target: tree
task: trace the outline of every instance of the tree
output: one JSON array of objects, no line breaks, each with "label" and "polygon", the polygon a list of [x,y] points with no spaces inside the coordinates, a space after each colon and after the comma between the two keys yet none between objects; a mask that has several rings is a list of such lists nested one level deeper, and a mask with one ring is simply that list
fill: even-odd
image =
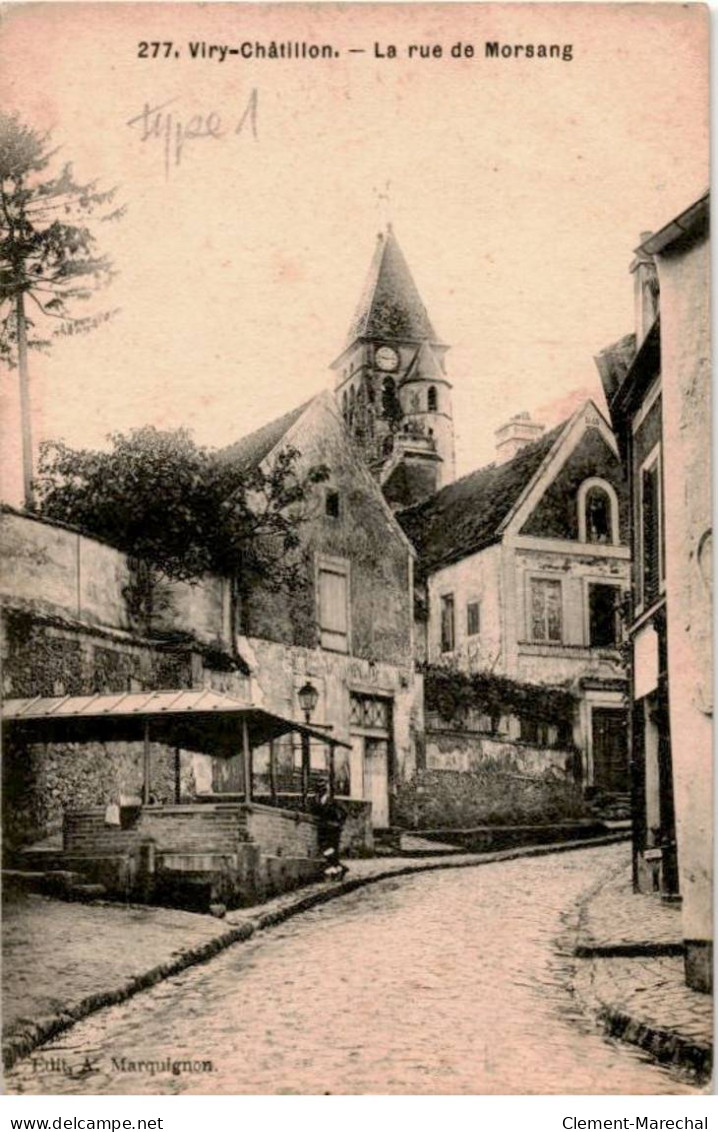
[{"label": "tree", "polygon": [[237,580],[246,592],[256,581],[277,589],[295,586],[299,580],[299,566],[292,552],[300,546],[299,526],[308,513],[311,486],[328,478],[325,466],[314,466],[302,473],[298,467],[299,452],[290,446],[280,452],[271,467],[246,469],[195,443],[187,430],[164,431],[146,427],[108,437],[112,447],[106,451],[74,450],[62,442],[44,442],[40,451],[36,509],[44,516],[67,523],[104,540],[144,564],[144,586],[139,603],[142,620],[151,621],[158,578],[195,582],[210,571]]},{"label": "tree", "polygon": [[17,117],[0,112],[0,358],[18,367],[22,429],[23,476],[26,505],[31,506],[33,464],[28,365],[28,349],[47,349],[50,341],[35,329],[38,314],[47,333],[52,322],[56,323],[50,335],[85,333],[115,313],[106,311],[79,318],[74,312],[76,302],[89,299],[95,288],[113,276],[110,260],[96,253],[96,240],[86,223],[98,210],[102,221],[119,217],[123,209],[110,209],[116,190],[99,191],[96,182],[80,184],[75,180],[71,164],[65,163],[55,177],[48,170],[57,150],[51,148],[50,134],[42,134],[22,124]]}]

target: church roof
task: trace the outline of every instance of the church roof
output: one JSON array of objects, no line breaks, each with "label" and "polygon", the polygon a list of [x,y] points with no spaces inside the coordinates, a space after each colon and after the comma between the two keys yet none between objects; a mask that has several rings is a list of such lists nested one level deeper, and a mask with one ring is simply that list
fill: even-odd
[{"label": "church roof", "polygon": [[248,470],[257,467],[273,450],[293,425],[309,406],[314,397],[296,408],[256,430],[221,451],[221,457],[236,464],[240,468]]},{"label": "church roof", "polygon": [[442,370],[435,352],[425,340],[420,346],[411,362],[404,378],[403,382],[419,379],[431,381],[446,381],[446,376]]},{"label": "church roof", "polygon": [[418,552],[420,567],[424,574],[457,561],[498,541],[501,537],[500,526],[531,481],[566,426],[565,421],[535,441],[526,445],[510,460],[498,465],[492,463],[448,485],[425,502],[399,513],[396,517]]},{"label": "church roof", "polygon": [[348,334],[347,345],[362,337],[393,338],[439,342],[408,266],[391,227],[388,226],[386,234],[379,234],[369,273]]}]

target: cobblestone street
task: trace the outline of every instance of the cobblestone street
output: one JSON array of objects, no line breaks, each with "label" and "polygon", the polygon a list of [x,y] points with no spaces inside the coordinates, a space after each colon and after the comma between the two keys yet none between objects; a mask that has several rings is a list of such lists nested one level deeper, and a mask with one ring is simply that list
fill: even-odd
[{"label": "cobblestone street", "polygon": [[[465,869],[433,872],[381,882],[306,913],[118,1006],[103,1010],[17,1064],[7,1078],[8,1091],[30,1093],[504,1093],[578,1093],[641,1094],[694,1092],[693,1086],[647,1060],[638,1049],[605,1039],[572,996],[573,966],[566,939],[579,895],[625,860],[626,846],[616,845]],[[193,1062],[174,1073],[166,1062]]]}]

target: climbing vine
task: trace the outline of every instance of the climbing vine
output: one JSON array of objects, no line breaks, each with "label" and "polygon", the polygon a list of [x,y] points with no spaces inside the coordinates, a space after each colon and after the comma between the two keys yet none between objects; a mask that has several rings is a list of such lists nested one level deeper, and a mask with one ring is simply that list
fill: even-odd
[{"label": "climbing vine", "polygon": [[469,711],[479,711],[493,719],[510,714],[522,718],[551,723],[569,722],[573,717],[577,698],[566,688],[520,682],[489,672],[466,673],[451,665],[426,664],[423,669],[425,685],[425,703],[428,711],[436,711],[445,722],[463,718]]}]

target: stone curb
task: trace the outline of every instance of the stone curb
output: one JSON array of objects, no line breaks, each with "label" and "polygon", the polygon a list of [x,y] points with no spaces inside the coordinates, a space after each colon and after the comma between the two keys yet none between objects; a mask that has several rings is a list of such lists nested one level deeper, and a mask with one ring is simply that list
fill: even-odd
[{"label": "stone curb", "polygon": [[437,870],[477,867],[504,861],[597,847],[627,840],[631,835],[622,831],[597,838],[503,850],[485,854],[465,855],[459,860],[448,858],[433,858],[432,862],[410,863],[394,869],[389,868],[364,876],[357,876],[303,895],[282,907],[259,914],[202,944],[182,952],[171,960],[130,979],[120,987],[88,996],[75,1005],[33,1023],[29,1031],[9,1038],[3,1044],[3,1063],[6,1070],[51,1038],[56,1036],[97,1011],[120,1003],[193,966],[204,963],[234,944],[248,940],[256,933],[280,924],[294,916],[371,884],[396,877]]},{"label": "stone curb", "polygon": [[678,1032],[662,1029],[628,1014],[610,1005],[602,1005],[596,1011],[596,1016],[607,1034],[620,1040],[639,1047],[650,1054],[656,1061],[689,1071],[700,1085],[706,1084],[710,1081],[712,1070],[712,1045],[684,1037]]},{"label": "stone curb", "polygon": [[646,957],[651,958],[663,956],[680,957],[685,954],[685,946],[683,942],[661,941],[647,942],[578,944],[573,951],[577,958],[627,958]]}]

